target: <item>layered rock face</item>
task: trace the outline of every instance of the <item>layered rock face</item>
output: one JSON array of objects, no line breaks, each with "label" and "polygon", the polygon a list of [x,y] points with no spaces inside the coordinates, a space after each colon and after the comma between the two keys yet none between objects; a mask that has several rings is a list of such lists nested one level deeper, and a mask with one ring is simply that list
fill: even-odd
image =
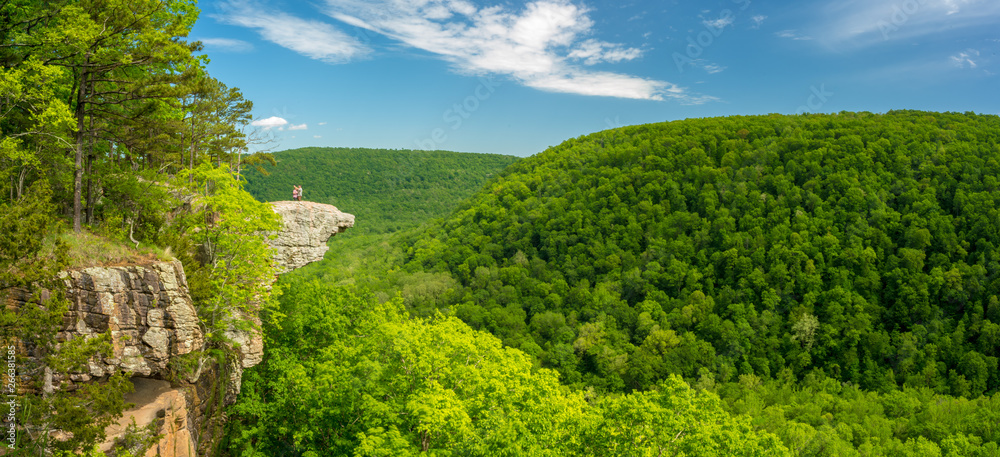
[{"label": "layered rock face", "polygon": [[[59,385],[62,380],[69,381],[69,386],[118,371],[128,371],[145,377],[166,377],[168,362],[173,358],[203,348],[204,341],[198,318],[189,294],[185,276],[181,263],[177,260],[150,264],[115,267],[95,267],[64,272],[62,278],[65,284],[70,307],[63,319],[63,327],[56,337],[61,340],[83,337],[90,338],[110,331],[113,354],[109,357],[91,359],[85,372],[53,374],[52,385]],[[28,297],[23,294],[14,294],[15,306],[23,306]]]},{"label": "layered rock face", "polygon": [[89,336],[111,331],[113,355],[90,363],[90,376],[100,376],[116,371],[129,371],[135,374],[150,377],[165,376],[169,359],[203,348],[204,342],[197,315],[190,297],[183,268],[178,260],[144,266],[96,267],[68,272],[66,276],[67,295],[71,300],[71,311],[66,320],[73,325],[66,330],[67,336],[71,334]]},{"label": "layered rock face", "polygon": [[275,261],[279,269],[279,273],[284,273],[301,267],[309,263],[321,260],[328,249],[326,242],[334,235],[354,226],[354,216],[339,211],[335,206],[305,201],[281,201],[271,203],[274,211],[282,216],[284,223],[283,229],[269,237],[269,243],[275,250]]}]

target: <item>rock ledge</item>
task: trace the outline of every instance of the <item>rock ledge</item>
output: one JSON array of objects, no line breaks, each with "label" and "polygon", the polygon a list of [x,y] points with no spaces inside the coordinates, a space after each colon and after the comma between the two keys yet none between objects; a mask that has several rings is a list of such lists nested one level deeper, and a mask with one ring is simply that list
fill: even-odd
[{"label": "rock ledge", "polygon": [[278,273],[284,273],[322,259],[328,248],[326,242],[333,236],[354,226],[355,216],[339,211],[335,206],[307,201],[280,201],[271,203],[273,210],[283,217],[283,229],[269,236],[268,242],[275,250],[275,262],[278,267]]}]

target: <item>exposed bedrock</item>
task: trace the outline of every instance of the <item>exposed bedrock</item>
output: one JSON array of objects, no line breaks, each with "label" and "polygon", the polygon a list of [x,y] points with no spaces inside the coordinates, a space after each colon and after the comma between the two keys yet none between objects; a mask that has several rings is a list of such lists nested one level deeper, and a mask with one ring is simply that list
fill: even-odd
[{"label": "exposed bedrock", "polygon": [[269,237],[269,243],[275,250],[275,261],[281,274],[303,266],[309,263],[321,260],[328,249],[327,242],[334,235],[354,226],[355,216],[339,211],[335,206],[307,201],[281,201],[271,203],[274,211],[283,217],[283,229]]}]

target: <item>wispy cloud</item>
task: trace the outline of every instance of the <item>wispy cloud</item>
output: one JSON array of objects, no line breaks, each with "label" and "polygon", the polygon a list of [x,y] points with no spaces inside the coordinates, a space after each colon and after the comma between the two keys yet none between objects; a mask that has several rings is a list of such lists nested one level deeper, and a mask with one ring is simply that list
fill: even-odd
[{"label": "wispy cloud", "polygon": [[698,96],[673,83],[615,72],[592,70],[589,66],[635,60],[643,54],[643,50],[590,38],[595,24],[590,18],[588,9],[567,0],[535,0],[518,11],[509,6],[480,7],[466,0],[327,0],[327,14],[345,23],[382,34],[414,48],[429,52],[451,63],[456,71],[466,74],[483,75],[487,74],[506,75],[526,86],[548,91],[587,95],[656,100],[673,99],[686,103],[704,103],[712,98]]},{"label": "wispy cloud", "polygon": [[727,67],[714,63],[705,59],[692,59],[686,63],[694,68],[699,68],[703,70],[709,74],[715,74],[724,71]]},{"label": "wispy cloud", "polygon": [[253,44],[238,39],[220,38],[203,38],[199,40],[208,49],[216,51],[229,52],[237,52],[239,53],[253,51]]},{"label": "wispy cloud", "polygon": [[755,24],[751,28],[757,29],[762,25],[767,18],[767,16],[763,15],[756,15],[751,18],[751,19],[754,23]]},{"label": "wispy cloud", "polygon": [[813,13],[818,18],[808,30],[823,44],[836,47],[852,46],[857,47],[871,46],[893,40],[908,40],[920,37],[941,34],[974,27],[994,28],[1000,17],[1000,3],[995,0],[841,0]]},{"label": "wispy cloud", "polygon": [[953,54],[942,53],[914,56],[907,60],[887,62],[880,66],[870,68],[855,74],[856,82],[868,82],[873,80],[907,84],[916,83],[925,85],[934,84],[940,84],[944,81],[954,84],[958,81],[969,81],[980,78],[993,76],[994,72],[989,69],[996,69],[995,58],[988,54],[975,49],[969,49]]},{"label": "wispy cloud", "polygon": [[783,38],[795,40],[812,40],[812,37],[801,34],[794,30],[788,29],[790,30],[784,30],[776,33],[777,36]]},{"label": "wispy cloud", "polygon": [[311,58],[329,63],[342,63],[365,55],[371,50],[358,40],[324,22],[302,19],[282,12],[269,10],[249,2],[233,0],[220,6],[221,13],[215,16],[221,22],[255,29],[262,38]]},{"label": "wispy cloud", "polygon": [[303,123],[304,124],[294,125],[294,124],[289,126],[287,130],[304,130],[308,129],[307,124]]},{"label": "wispy cloud", "polygon": [[960,68],[977,68],[977,62],[972,58],[978,59],[980,55],[980,51],[973,49],[969,49],[959,53],[950,57],[950,61],[956,66]]},{"label": "wispy cloud", "polygon": [[708,64],[703,67],[708,74],[714,74],[719,73],[725,70],[727,67],[722,66],[715,64]]},{"label": "wispy cloud", "polygon": [[581,43],[569,52],[568,57],[582,60],[587,65],[593,65],[604,62],[616,63],[625,60],[632,60],[642,55],[642,51],[636,48],[626,48],[618,45],[591,39]]},{"label": "wispy cloud", "polygon": [[263,119],[256,120],[251,122],[251,126],[262,127],[265,131],[275,127],[281,128],[289,122],[285,119],[280,117],[275,116],[271,116],[271,117]]}]

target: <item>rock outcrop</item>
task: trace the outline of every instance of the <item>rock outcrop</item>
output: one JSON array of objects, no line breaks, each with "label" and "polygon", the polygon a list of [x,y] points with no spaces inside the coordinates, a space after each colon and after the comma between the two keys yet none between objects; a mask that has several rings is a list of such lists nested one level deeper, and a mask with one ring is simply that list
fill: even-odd
[{"label": "rock outcrop", "polygon": [[339,211],[335,206],[307,201],[281,201],[271,203],[274,211],[282,216],[284,224],[283,230],[270,236],[268,242],[275,250],[275,261],[281,274],[303,266],[309,263],[321,260],[328,249],[326,242],[334,235],[354,226],[355,216]]},{"label": "rock outcrop", "polygon": [[[136,392],[126,399],[136,404],[119,422],[108,429],[108,440],[101,448],[108,449],[120,440],[133,417],[140,428],[156,422],[156,434],[163,436],[145,455],[193,456],[206,449],[217,425],[212,419],[223,405],[236,399],[243,371],[259,363],[263,356],[263,338],[258,330],[230,330],[226,334],[235,344],[237,356],[229,367],[206,366],[199,379],[193,378],[174,386],[169,384],[169,363],[173,358],[205,348],[205,342],[190,295],[181,262],[175,261],[115,267],[94,267],[64,272],[63,277],[71,304],[58,337],[63,341],[73,338],[96,336],[111,331],[113,355],[92,360],[86,372],[53,375],[52,386],[66,380],[71,389],[74,383],[89,382],[116,371],[133,372]],[[268,236],[267,241],[275,250],[274,262],[280,274],[323,259],[329,238],[354,225],[354,216],[341,212],[334,206],[310,202],[272,202],[274,211],[283,217],[283,229]],[[225,384],[224,398],[210,399],[219,384]],[[15,297],[15,305],[23,305],[28,296]]]},{"label": "rock outcrop", "polygon": [[[115,267],[94,267],[64,272],[62,277],[70,304],[57,339],[62,341],[81,337],[88,338],[110,332],[113,351],[111,356],[94,358],[84,372],[53,374],[52,385],[58,386],[64,379],[70,388],[76,383],[89,381],[117,371],[128,371],[140,376],[165,378],[170,359],[201,349],[205,345],[197,314],[190,297],[183,268],[178,260],[147,264]],[[15,306],[23,306],[28,297],[22,293],[14,293]]]}]

